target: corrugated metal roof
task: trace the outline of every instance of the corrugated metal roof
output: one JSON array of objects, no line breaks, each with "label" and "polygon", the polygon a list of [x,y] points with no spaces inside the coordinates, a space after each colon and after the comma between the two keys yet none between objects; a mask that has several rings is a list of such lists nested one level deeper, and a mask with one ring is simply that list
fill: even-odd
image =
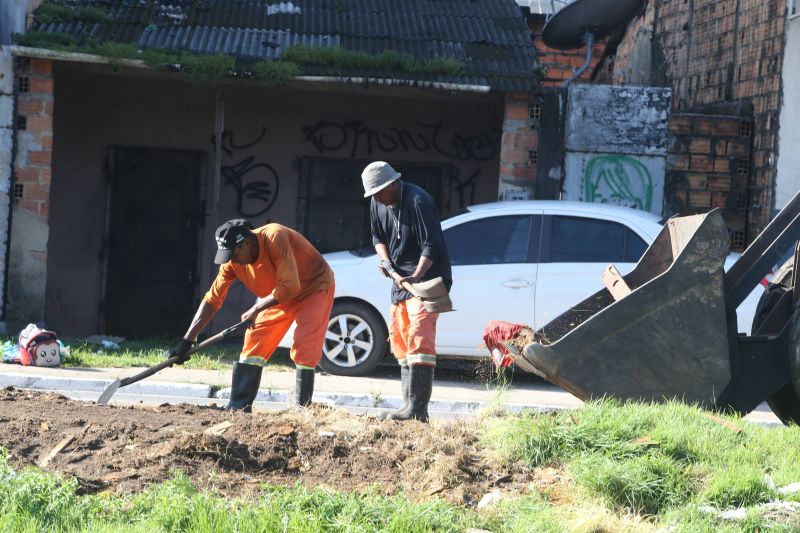
[{"label": "corrugated metal roof", "polygon": [[[183,49],[202,54],[225,53],[247,60],[279,59],[286,48],[297,44],[312,47],[336,47],[377,55],[388,50],[408,54],[421,62],[437,59],[453,59],[464,63],[463,75],[455,77],[416,74],[403,76],[419,80],[486,85],[498,90],[534,90],[537,63],[528,28],[517,1],[551,5],[549,0],[362,0],[73,0],[71,5],[97,7],[107,12],[107,20],[101,23],[78,20],[34,26],[33,30],[69,34],[80,40],[131,42],[142,48],[160,48]],[[392,77],[390,72],[354,72],[347,75]],[[315,75],[325,73],[304,65],[302,74]]]}]

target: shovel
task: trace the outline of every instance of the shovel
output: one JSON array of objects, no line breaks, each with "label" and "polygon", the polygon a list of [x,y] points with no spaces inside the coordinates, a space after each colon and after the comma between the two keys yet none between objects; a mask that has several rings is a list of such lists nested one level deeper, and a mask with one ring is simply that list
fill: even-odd
[{"label": "shovel", "polygon": [[[454,310],[448,291],[441,277],[437,277],[430,280],[412,284],[407,282],[402,282],[401,286],[415,297],[422,301],[423,305],[428,312],[442,313]],[[402,277],[393,267],[388,261],[381,261],[381,265],[394,281],[398,283]]]},{"label": "shovel", "polygon": [[[163,369],[176,363],[181,358],[178,356],[172,356],[164,361],[145,370],[133,376],[122,379],[116,379],[106,388],[97,400],[97,405],[106,405],[118,389],[139,381],[152,375]],[[240,333],[252,324],[252,320],[248,320],[233,325],[196,345],[186,355],[191,355],[203,349],[224,339],[230,338]]]}]

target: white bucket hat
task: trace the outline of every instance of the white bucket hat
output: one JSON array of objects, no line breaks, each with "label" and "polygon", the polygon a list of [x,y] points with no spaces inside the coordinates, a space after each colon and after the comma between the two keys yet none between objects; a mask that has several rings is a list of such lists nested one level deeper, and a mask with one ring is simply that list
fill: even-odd
[{"label": "white bucket hat", "polygon": [[396,171],[390,164],[382,161],[375,161],[367,166],[362,173],[361,176],[365,192],[364,197],[370,197],[401,177],[401,174]]}]

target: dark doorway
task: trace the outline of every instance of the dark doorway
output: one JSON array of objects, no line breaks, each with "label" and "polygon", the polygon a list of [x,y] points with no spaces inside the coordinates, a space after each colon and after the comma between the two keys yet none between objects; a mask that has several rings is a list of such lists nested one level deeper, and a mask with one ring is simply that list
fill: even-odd
[{"label": "dark doorway", "polygon": [[[363,189],[360,175],[370,160],[335,159],[330,158],[302,158],[300,162],[300,180],[298,202],[298,228],[322,253],[366,247],[372,249],[369,227],[369,201],[363,197]],[[420,186],[432,195],[442,216],[449,211],[452,169],[449,165],[391,162],[392,166],[402,174],[402,179]]]},{"label": "dark doorway", "polygon": [[106,333],[128,337],[157,336],[177,336],[183,333],[194,311],[199,227],[201,212],[199,194],[205,159],[204,153],[140,148],[118,148],[111,148],[109,156],[110,200],[110,223],[108,228],[105,294],[103,305]]}]

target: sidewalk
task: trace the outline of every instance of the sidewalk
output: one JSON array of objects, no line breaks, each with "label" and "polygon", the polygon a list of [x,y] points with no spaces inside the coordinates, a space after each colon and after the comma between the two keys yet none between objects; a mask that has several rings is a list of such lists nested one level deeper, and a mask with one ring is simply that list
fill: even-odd
[{"label": "sidewalk", "polygon": [[[501,391],[488,384],[455,379],[452,372],[442,372],[444,377],[437,375],[430,407],[431,412],[454,415],[474,413],[489,405],[501,404],[508,410],[515,411],[526,408],[542,411],[579,408],[583,402],[554,385],[532,378],[515,379],[513,384]],[[113,380],[137,374],[145,368],[53,368],[0,365],[0,388],[9,386],[42,390],[82,392],[81,399],[94,401]],[[166,397],[202,400],[228,400],[232,371],[188,369],[173,367],[164,369],[154,376],[118,390],[114,397],[135,395],[151,397]],[[316,375],[314,400],[348,408],[397,408],[401,403],[399,378],[396,373],[380,372],[373,377],[348,377],[320,374]],[[295,373],[290,371],[269,371],[267,366],[264,371],[255,407],[288,403],[294,387]],[[751,421],[768,425],[781,423],[764,404],[745,418]]]}]

